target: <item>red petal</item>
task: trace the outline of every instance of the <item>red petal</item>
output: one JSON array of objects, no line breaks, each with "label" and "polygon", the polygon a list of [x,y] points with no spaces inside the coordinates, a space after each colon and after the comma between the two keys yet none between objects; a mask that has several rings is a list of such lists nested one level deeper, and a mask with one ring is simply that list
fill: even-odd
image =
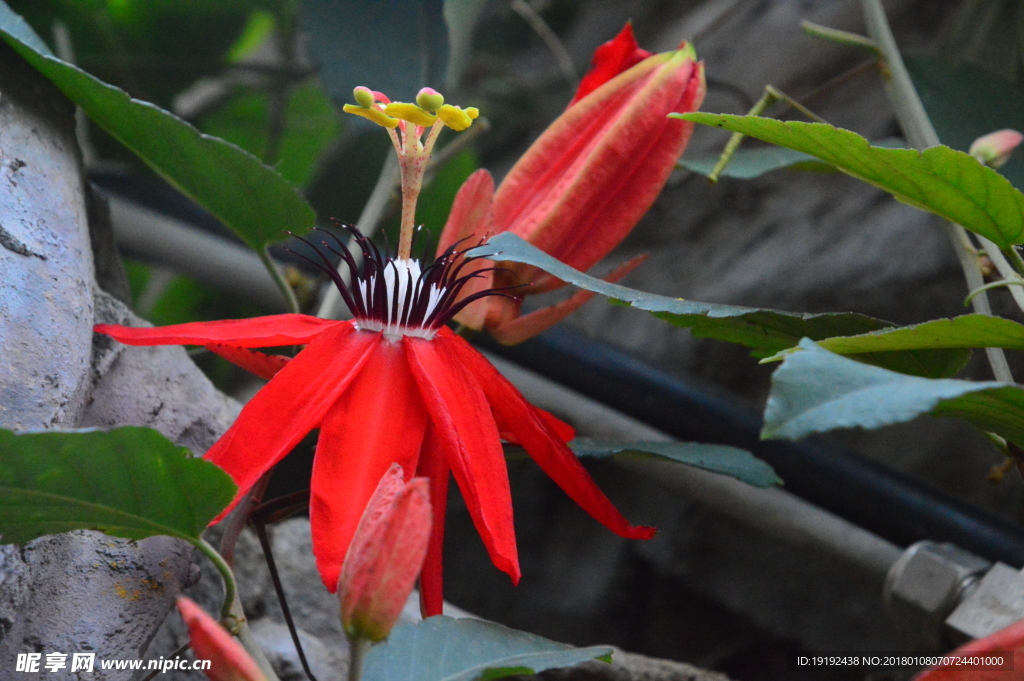
[{"label": "red petal", "polygon": [[612,78],[653,54],[640,48],[634,36],[631,22],[627,22],[621,31],[611,40],[599,46],[594,52],[591,68],[581,80],[579,86],[570,106]]},{"label": "red petal", "polygon": [[458,357],[453,354],[451,344],[442,337],[429,340],[405,337],[403,342],[432,423],[475,525],[484,542],[493,563],[518,583],[520,575],[513,522],[511,499],[507,470],[498,430],[483,391],[473,375],[464,370]]},{"label": "red petal", "polygon": [[574,454],[561,440],[557,434],[509,381],[502,376],[484,357],[464,340],[447,329],[441,329],[435,343],[444,339],[455,355],[453,359],[475,376],[478,384],[482,386],[500,428],[511,432],[546,474],[550,477],[579,505],[601,523],[620,536],[636,539],[648,539],[654,536],[655,528],[631,525],[597,486]]},{"label": "red petal", "polygon": [[313,547],[317,566],[326,587],[332,594],[336,591],[342,563],[364,510],[383,475],[393,463],[399,463],[408,479],[415,471],[427,423],[427,414],[401,344],[383,340],[381,334],[371,334],[379,340],[357,376],[329,410],[323,421],[314,460],[311,486],[310,513]]},{"label": "red petal", "polygon": [[[575,438],[575,429],[571,426],[550,413],[531,404],[530,406],[539,417],[547,423],[563,442],[568,442]],[[502,430],[500,433],[502,439],[513,444],[520,444],[517,439],[515,434],[508,431]]]},{"label": "red petal", "polygon": [[1024,619],[982,639],[971,641],[944,656],[951,659],[955,657],[968,658],[965,662],[970,662],[969,658],[991,656],[998,653],[1004,658],[1008,657],[1013,669],[977,669],[968,664],[952,662],[948,665],[942,665],[929,668],[915,677],[913,681],[1015,681],[1024,678],[1020,665],[1024,658]]},{"label": "red petal", "polygon": [[450,472],[441,444],[436,434],[435,430],[432,426],[427,429],[417,475],[430,478],[430,499],[433,517],[433,527],[420,579],[421,614],[424,618],[442,614],[443,608],[443,590],[442,569],[444,528]]},{"label": "red petal", "polygon": [[587,270],[618,244],[654,202],[689,138],[693,125],[667,116],[669,112],[695,110],[704,96],[703,66],[692,61],[692,51],[683,49],[647,58],[568,109],[536,141],[506,176],[494,197],[494,223],[497,231],[509,230],[576,269]]},{"label": "red petal", "polygon": [[290,451],[306,435],[321,424],[327,411],[349,384],[382,336],[355,330],[351,322],[342,322],[319,334],[265,386],[247,403],[232,426],[208,451],[204,457],[229,473],[240,489],[233,503],[213,521],[222,519],[258,479]]},{"label": "red petal", "polygon": [[283,314],[247,319],[189,323],[160,327],[126,327],[118,325],[99,324],[94,327],[94,331],[106,334],[123,343],[140,346],[181,344],[186,345],[226,344],[238,347],[268,347],[308,343],[319,334],[341,322],[298,314]]},{"label": "red petal", "polygon": [[283,355],[274,355],[238,347],[220,344],[211,343],[206,345],[207,349],[234,364],[259,377],[269,380],[289,362],[291,358]]}]

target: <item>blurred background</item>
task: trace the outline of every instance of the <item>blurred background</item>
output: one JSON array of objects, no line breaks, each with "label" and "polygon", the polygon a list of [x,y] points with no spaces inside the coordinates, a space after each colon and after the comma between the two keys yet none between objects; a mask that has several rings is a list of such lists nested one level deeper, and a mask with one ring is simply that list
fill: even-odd
[{"label": "blurred background", "polygon": [[[863,33],[860,3],[853,0],[284,0],[9,0],[9,4],[67,61],[257,155],[302,189],[321,217],[355,223],[377,184],[391,144],[373,125],[339,112],[357,84],[409,101],[424,84],[442,91],[449,102],[480,108],[485,121],[461,138],[442,134],[442,159],[420,199],[418,220],[437,235],[459,186],[475,168],[488,168],[499,180],[537,135],[565,108],[595,49],[631,20],[642,48],[665,52],[684,40],[694,42],[709,79],[704,111],[745,113],[770,83],[803,103],[824,119],[878,141],[901,135],[871,55],[805,35],[800,20]],[[489,565],[464,513],[453,513],[447,571],[449,600],[483,616],[572,643],[610,642],[641,653],[687,661],[743,679],[804,678],[784,662],[793,651],[906,649],[924,644],[884,613],[879,575],[811,547],[766,536],[708,505],[605,463],[593,473],[632,518],[661,526],[660,539],[638,547],[601,534],[532,467],[513,462],[513,486],[524,567],[524,585],[514,590]],[[597,273],[644,252],[651,258],[623,283],[635,288],[689,299],[805,312],[856,311],[903,324],[964,314],[965,283],[937,218],[900,204],[882,192],[839,174],[786,169],[711,184],[681,165],[648,215]],[[773,365],[757,365],[744,348],[699,338],[646,314],[595,300],[543,338],[512,350],[488,347],[679,438],[738,443],[754,440]],[[78,133],[90,180],[112,198],[113,223],[125,268],[106,285],[154,324],[250,316],[283,309],[255,254],[226,250],[222,267],[196,266],[176,235],[203,233],[231,246],[232,234],[169,187],[108,135],[82,118]],[[963,149],[978,135],[1002,127],[1024,128],[1024,7],[1016,0],[894,0],[884,3],[897,40],[944,143]],[[1024,487],[1017,472],[989,475],[1004,457],[965,423],[931,419],[870,432],[852,431],[820,438],[812,445],[879,464],[936,493],[938,516],[960,513],[942,499],[968,504],[1020,542]],[[805,479],[802,458],[770,459],[797,494],[817,504],[844,486],[843,478]],[[195,358],[220,388],[243,398],[256,388],[243,373],[209,354]],[[323,284],[283,247],[274,247],[307,309],[315,310]],[[912,538],[885,524],[905,511],[864,496],[871,530],[904,547]],[[698,128],[683,159],[696,164],[718,154],[726,138],[719,131]],[[305,464],[299,455],[274,478],[280,492],[296,488]],[[398,216],[393,201],[385,207],[380,234],[394,233]],[[1024,164],[1020,157],[1002,170],[1021,188]],[[1015,317],[1005,291],[993,292],[997,313]],[[964,376],[989,378],[978,354]],[[853,670],[814,678],[866,678]],[[162,240],[138,240],[138,231],[166,234]],[[792,118],[780,105],[768,113]]]}]

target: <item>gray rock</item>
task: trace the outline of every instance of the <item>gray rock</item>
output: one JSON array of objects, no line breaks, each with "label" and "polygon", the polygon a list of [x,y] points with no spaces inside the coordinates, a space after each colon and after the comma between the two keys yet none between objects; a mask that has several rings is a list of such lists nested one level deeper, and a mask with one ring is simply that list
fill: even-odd
[{"label": "gray rock", "polygon": [[[251,623],[252,633],[282,681],[308,681],[286,625],[265,618]],[[328,647],[319,639],[300,629],[298,633],[306,659],[312,672],[318,681],[343,681],[347,678],[348,648]]]},{"label": "gray rock", "polygon": [[0,295],[0,342],[5,358],[0,364],[0,426],[16,430],[74,427],[89,386],[93,272],[80,160],[74,135],[73,110],[66,100],[5,44],[0,47],[0,151]]}]

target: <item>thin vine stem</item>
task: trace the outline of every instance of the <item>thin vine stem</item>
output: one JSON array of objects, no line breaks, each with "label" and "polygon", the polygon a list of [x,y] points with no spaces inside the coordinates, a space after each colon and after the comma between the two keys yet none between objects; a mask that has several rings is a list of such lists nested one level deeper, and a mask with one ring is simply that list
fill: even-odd
[{"label": "thin vine stem", "polygon": [[262,248],[257,250],[258,255],[280,291],[290,312],[295,313],[300,313],[300,306],[293,290],[270,255],[268,245]]},{"label": "thin vine stem", "polygon": [[221,610],[221,620],[230,620],[233,616],[232,607],[237,594],[237,584],[232,569],[217,550],[202,538],[192,544],[210,560],[221,575],[224,583],[225,594]]},{"label": "thin vine stem", "polygon": [[[941,144],[938,136],[916,91],[900,54],[880,0],[861,0],[869,37],[877,46],[881,52],[884,67],[882,71],[886,87],[898,120],[911,146],[920,150]],[[946,222],[946,230],[960,262],[969,292],[983,287],[984,283],[976,250],[971,245],[970,237],[962,226],[954,223]],[[986,348],[986,354],[996,380],[1014,383],[1004,351],[999,348]],[[981,291],[970,301],[976,312],[988,315],[992,314],[987,292]]]},{"label": "thin vine stem", "polygon": [[370,641],[362,637],[353,637],[349,639],[350,644],[349,653],[348,681],[360,681],[366,655],[370,647]]}]

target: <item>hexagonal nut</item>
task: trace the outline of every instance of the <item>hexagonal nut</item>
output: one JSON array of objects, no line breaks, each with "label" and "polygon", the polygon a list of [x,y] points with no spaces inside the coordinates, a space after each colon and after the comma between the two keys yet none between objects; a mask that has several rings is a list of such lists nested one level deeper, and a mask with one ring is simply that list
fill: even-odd
[{"label": "hexagonal nut", "polygon": [[885,586],[885,599],[891,610],[897,613],[909,609],[940,623],[955,607],[968,588],[978,580],[980,574],[990,567],[991,563],[952,544],[929,541],[920,541],[906,549],[887,574]]}]

